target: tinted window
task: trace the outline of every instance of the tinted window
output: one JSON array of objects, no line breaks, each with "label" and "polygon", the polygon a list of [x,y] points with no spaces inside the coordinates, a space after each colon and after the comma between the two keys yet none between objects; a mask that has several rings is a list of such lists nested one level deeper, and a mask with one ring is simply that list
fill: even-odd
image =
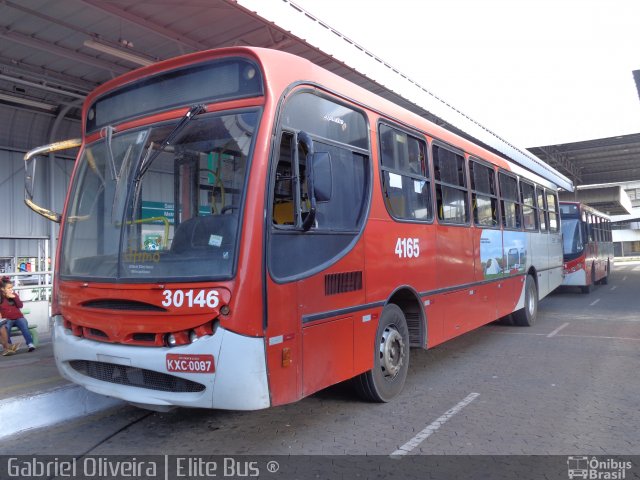
[{"label": "tinted window", "polygon": [[250,60],[237,58],[220,60],[163,73],[143,79],[109,93],[97,100],[88,110],[86,128],[89,133],[122,120],[173,108],[204,102],[218,101],[262,95],[263,91],[260,69]]},{"label": "tinted window", "polygon": [[388,126],[381,124],[379,128],[383,192],[387,208],[393,217],[401,219],[418,220],[428,220],[432,219],[431,204],[431,188],[428,176],[427,151],[425,141]]},{"label": "tinted window", "polygon": [[537,224],[538,218],[534,185],[521,181],[520,184],[522,199],[523,221],[524,230],[537,230]]},{"label": "tinted window", "polygon": [[518,192],[518,183],[516,178],[499,172],[499,178],[501,201],[503,226],[506,228],[515,229],[521,228],[521,207]]},{"label": "tinted window", "polygon": [[472,197],[472,207],[474,222],[477,225],[493,227],[498,227],[498,218],[497,197],[495,177],[495,172],[493,168],[471,160],[469,164],[471,181]]},{"label": "tinted window", "polygon": [[467,203],[467,186],[464,157],[460,154],[437,145],[433,145],[433,152],[434,172],[436,188],[436,199],[438,214],[438,219],[443,223],[447,223],[464,224],[469,222],[469,211]]},{"label": "tinted window", "polygon": [[364,149],[368,149],[368,131],[365,119],[361,113],[327,99],[311,93],[300,93],[291,98],[287,103],[283,115],[283,125],[298,131],[302,130],[314,135]]}]

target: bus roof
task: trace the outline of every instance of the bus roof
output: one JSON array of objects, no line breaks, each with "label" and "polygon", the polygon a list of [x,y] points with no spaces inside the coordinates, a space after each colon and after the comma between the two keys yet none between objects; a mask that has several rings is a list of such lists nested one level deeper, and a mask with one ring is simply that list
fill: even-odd
[{"label": "bus roof", "polygon": [[[552,168],[540,160],[527,162],[502,155],[475,138],[440,126],[422,116],[353,83],[301,57],[281,51],[257,47],[230,47],[198,52],[170,59],[137,69],[104,83],[88,96],[84,105],[85,110],[98,98],[114,90],[144,78],[193,64],[206,61],[223,56],[235,55],[250,56],[259,61],[276,90],[284,91],[292,82],[304,82],[321,85],[352,101],[405,125],[415,129],[426,131],[429,135],[463,149],[470,154],[494,163],[508,165],[509,169],[547,186],[553,185],[566,189],[573,188],[572,184],[550,174]],[[281,64],[287,64],[287,69],[280,68]]]}]

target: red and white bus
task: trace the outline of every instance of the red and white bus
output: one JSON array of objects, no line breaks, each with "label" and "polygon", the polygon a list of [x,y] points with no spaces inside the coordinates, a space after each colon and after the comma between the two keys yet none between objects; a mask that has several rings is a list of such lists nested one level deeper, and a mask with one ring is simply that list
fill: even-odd
[{"label": "red and white bus", "polygon": [[595,284],[607,284],[613,261],[613,245],[610,218],[602,212],[578,202],[568,202],[562,201],[560,205],[560,214],[562,221],[564,268],[564,279],[561,285],[568,286],[579,286],[583,293],[590,293],[593,289]]},{"label": "red and white bus", "polygon": [[[301,58],[273,50],[239,47],[197,53],[145,67],[108,82],[89,95],[83,107],[83,139],[39,148],[26,155],[27,202],[38,212],[62,223],[52,304],[55,357],[63,376],[93,391],[153,409],[181,406],[232,409],[258,409],[295,401],[333,384],[351,379],[365,399],[387,402],[401,391],[409,367],[410,347],[429,348],[511,313],[519,325],[535,322],[539,301],[562,282],[562,249],[556,184],[355,85]],[[35,156],[79,144],[80,148],[62,215],[33,204]]]}]

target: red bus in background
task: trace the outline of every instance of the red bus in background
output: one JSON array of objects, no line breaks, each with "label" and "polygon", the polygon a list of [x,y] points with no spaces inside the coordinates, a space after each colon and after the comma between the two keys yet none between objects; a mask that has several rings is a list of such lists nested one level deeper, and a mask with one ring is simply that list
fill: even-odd
[{"label": "red bus in background", "polygon": [[[351,379],[364,399],[388,402],[401,391],[407,374],[411,347],[427,349],[509,314],[522,326],[536,321],[538,302],[562,282],[562,249],[556,185],[551,174],[544,178],[296,56],[272,50],[238,47],[197,53],[145,67],[108,82],[89,95],[83,107],[83,139],[38,148],[26,155],[26,202],[39,213],[61,223],[52,306],[55,358],[63,376],[93,391],[155,410],[179,406],[232,409],[258,409],[295,401],[333,384]],[[34,204],[35,156],[71,146],[81,146],[62,215]]]},{"label": "red bus in background", "polygon": [[613,245],[610,218],[602,212],[578,202],[564,202],[560,203],[560,213],[562,221],[564,268],[563,286],[579,286],[583,293],[590,293],[596,284],[607,284],[613,261]]}]

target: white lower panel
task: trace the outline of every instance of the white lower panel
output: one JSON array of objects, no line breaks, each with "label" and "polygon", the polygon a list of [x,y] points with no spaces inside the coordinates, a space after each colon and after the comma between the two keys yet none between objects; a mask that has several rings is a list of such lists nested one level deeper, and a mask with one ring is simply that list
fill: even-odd
[{"label": "white lower panel", "polygon": [[[266,366],[264,338],[247,337],[219,328],[213,336],[204,337],[189,345],[174,347],[144,347],[105,343],[77,337],[63,327],[61,317],[56,317],[53,332],[54,353],[57,365],[62,376],[96,393],[124,400],[142,406],[177,406],[247,410],[252,410],[270,407],[270,402]],[[69,363],[74,360],[84,360],[110,363],[157,372],[193,381],[206,387],[200,392],[174,392],[121,384],[92,378],[73,369]],[[167,371],[166,353],[179,354],[213,354],[215,363],[215,373],[180,373]]]}]

